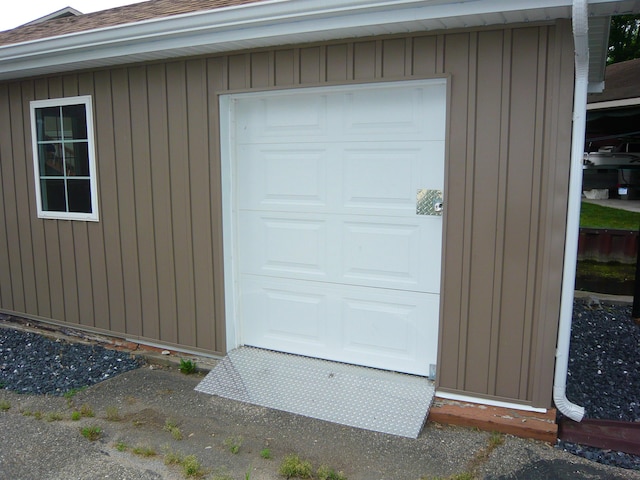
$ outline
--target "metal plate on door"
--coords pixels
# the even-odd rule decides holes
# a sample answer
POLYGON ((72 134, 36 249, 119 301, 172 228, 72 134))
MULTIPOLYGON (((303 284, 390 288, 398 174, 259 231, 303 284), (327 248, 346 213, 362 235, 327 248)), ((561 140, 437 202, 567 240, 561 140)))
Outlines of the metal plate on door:
POLYGON ((418 189, 416 197, 416 215, 443 216, 443 194, 442 190, 418 189))

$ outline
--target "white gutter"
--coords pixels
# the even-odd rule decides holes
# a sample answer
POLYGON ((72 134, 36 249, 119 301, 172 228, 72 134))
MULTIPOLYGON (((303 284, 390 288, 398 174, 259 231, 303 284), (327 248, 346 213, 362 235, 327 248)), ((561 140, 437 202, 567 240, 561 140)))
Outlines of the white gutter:
MULTIPOLYGON (((164 17, 0 46, 0 80, 86 68, 172 57, 203 54, 295 43, 391 33, 398 33, 534 21, 548 21, 557 18, 569 18, 571 0, 531 0, 515 2, 511 0, 269 0, 260 2, 164 17)), ((616 8, 618 3, 611 0, 592 0, 592 8, 609 11, 616 8)))
POLYGON ((582 420, 585 412, 584 408, 569 401, 566 396, 566 389, 573 308, 578 245, 582 182, 582 163, 585 133, 589 62, 588 33, 588 0, 574 0, 572 16, 575 53, 575 78, 573 123, 567 218, 563 279, 556 356, 556 362, 553 395, 555 405, 562 414, 578 422, 582 420))

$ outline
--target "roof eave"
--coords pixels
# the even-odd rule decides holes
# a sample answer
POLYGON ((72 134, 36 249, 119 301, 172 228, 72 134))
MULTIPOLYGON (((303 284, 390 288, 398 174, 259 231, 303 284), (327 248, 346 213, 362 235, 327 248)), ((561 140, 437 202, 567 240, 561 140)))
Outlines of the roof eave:
MULTIPOLYGON (((382 34, 514 23, 525 21, 541 21, 570 17, 571 0, 533 0, 525 2, 514 2, 510 0, 309 0, 304 2, 285 0, 271 0, 201 12, 196 12, 91 30, 10 45, 0 46, 0 80, 126 63, 278 45, 382 34)), ((602 0, 594 0, 592 7, 625 3, 602 0)))

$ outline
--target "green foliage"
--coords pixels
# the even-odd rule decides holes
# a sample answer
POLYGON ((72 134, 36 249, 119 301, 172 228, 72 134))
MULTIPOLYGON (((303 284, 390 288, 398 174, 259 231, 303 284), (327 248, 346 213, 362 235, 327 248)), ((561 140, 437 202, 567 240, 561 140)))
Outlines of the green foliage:
POLYGON ((176 422, 175 421, 171 419, 167 419, 165 422, 165 427, 164 425, 163 430, 171 433, 172 437, 176 440, 182 440, 183 436, 181 431, 178 427, 176 422))
POLYGON ((181 359, 179 369, 183 374, 187 374, 187 375, 195 373, 197 369, 196 367, 196 363, 193 361, 189 359, 185 360, 186 359, 181 359))
POLYGON ((183 474, 187 477, 202 477, 205 473, 200 463, 197 459, 195 455, 188 455, 182 459, 181 463, 183 474))
POLYGON ((300 478, 302 479, 311 478, 312 474, 312 467, 310 462, 301 460, 298 455, 292 454, 287 456, 286 456, 279 468, 279 474, 287 478, 300 478))
POLYGON ((95 415, 91 407, 87 404, 83 404, 80 408, 80 410, 79 411, 82 417, 94 417, 95 415))
POLYGON ((604 228, 611 229, 638 230, 640 226, 640 212, 634 212, 613 208, 603 206, 587 202, 582 202, 580 217, 580 226, 590 228, 604 228))
POLYGON ((638 58, 640 57, 640 15, 618 15, 611 18, 607 63, 610 64, 638 58))
POLYGON ((261 458, 266 459, 270 459, 271 457, 271 453, 270 449, 266 448, 264 448, 260 453, 261 458))
POLYGON ((117 407, 112 406, 108 406, 106 409, 106 419, 110 421, 119 421, 122 419, 120 415, 117 407))
POLYGON ((0 403, 0 411, 8 411, 11 407, 11 405, 9 401, 5 400, 1 400, 0 403))
POLYGON ((80 420, 82 416, 80 412, 78 411, 73 411, 71 414, 71 420, 74 421, 78 421, 80 420))
POLYGON ((124 452, 128 450, 128 448, 129 448, 127 444, 121 441, 120 441, 115 444, 115 448, 120 452, 124 452))
POLYGON ((317 480, 347 480, 347 478, 343 472, 337 472, 333 469, 329 467, 323 465, 318 468, 316 475, 317 480))
POLYGON ((224 446, 228 448, 231 453, 236 454, 239 452, 243 442, 243 437, 241 436, 232 436, 234 437, 229 437, 224 440, 223 442, 224 446))
POLYGON ((99 439, 102 434, 102 430, 100 427, 94 426, 88 426, 80 429, 81 435, 91 441, 95 441, 95 440, 99 439))
POLYGON ((46 417, 46 421, 51 422, 55 421, 59 421, 63 420, 63 416, 61 413, 57 412, 49 412, 46 417))
POLYGON ((151 457, 156 455, 156 451, 151 447, 143 446, 137 446, 133 448, 132 447, 131 451, 133 454, 145 457, 151 457))

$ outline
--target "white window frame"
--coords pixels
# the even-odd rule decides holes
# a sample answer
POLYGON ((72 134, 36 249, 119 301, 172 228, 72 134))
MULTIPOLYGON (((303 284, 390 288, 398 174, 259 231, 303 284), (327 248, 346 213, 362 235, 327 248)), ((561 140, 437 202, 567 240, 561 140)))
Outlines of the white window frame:
POLYGON ((95 161, 95 150, 94 121, 91 95, 42 100, 30 101, 31 129, 34 173, 37 213, 38 218, 64 220, 99 221, 98 206, 97 175, 95 161), (51 107, 63 107, 69 105, 80 105, 84 105, 87 125, 87 143, 89 166, 89 178, 91 194, 91 202, 92 212, 88 213, 61 211, 52 211, 44 210, 42 206, 41 178, 36 119, 36 109, 51 107))

